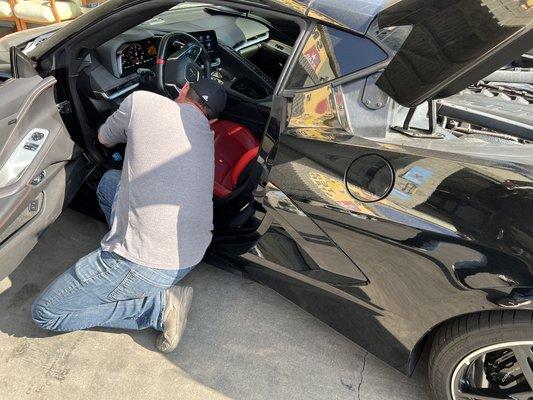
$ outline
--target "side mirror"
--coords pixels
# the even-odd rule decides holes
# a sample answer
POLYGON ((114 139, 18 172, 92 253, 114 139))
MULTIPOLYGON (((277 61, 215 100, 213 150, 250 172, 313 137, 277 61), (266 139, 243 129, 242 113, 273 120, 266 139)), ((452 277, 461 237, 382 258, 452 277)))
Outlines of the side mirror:
POLYGON ((14 46, 10 47, 10 50, 11 75, 15 78, 26 78, 38 75, 38 74, 35 68, 36 66, 34 62, 25 54, 21 50, 14 46))

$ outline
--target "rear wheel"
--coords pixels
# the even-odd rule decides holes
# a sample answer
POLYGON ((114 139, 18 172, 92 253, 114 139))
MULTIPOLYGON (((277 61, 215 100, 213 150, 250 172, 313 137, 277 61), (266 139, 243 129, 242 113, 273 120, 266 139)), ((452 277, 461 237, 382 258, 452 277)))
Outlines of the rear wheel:
POLYGON ((469 315, 448 322, 439 329, 433 341, 429 363, 429 377, 431 392, 435 400, 493 400, 497 399, 520 400, 533 399, 533 311, 495 311, 469 315))

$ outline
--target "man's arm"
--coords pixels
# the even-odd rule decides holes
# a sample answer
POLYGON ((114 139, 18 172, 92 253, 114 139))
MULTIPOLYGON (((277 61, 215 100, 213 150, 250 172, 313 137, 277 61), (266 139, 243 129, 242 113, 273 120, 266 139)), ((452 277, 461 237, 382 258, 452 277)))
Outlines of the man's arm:
POLYGON ((100 143, 107 147, 112 147, 119 143, 126 143, 127 139, 127 132, 131 118, 132 106, 132 99, 133 95, 128 95, 122 102, 119 109, 112 114, 100 128, 98 132, 98 139, 100 143))

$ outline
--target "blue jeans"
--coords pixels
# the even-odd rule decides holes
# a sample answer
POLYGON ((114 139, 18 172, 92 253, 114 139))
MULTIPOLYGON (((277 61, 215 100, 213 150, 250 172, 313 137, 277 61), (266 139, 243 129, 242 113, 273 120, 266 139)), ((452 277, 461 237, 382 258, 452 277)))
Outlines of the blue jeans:
MULTIPOLYGON (((162 332, 162 316, 165 305, 165 289, 174 285, 190 272, 192 268, 169 270, 151 268, 136 264, 116 254, 98 249, 81 259, 55 280, 48 288, 44 290, 32 306, 32 317, 35 323, 42 328, 54 331, 73 331, 97 326, 137 330, 151 327, 162 332)), ((112 208, 120 177, 120 171, 112 170, 105 173, 99 184, 97 192, 100 205, 109 224, 113 217, 112 208)))

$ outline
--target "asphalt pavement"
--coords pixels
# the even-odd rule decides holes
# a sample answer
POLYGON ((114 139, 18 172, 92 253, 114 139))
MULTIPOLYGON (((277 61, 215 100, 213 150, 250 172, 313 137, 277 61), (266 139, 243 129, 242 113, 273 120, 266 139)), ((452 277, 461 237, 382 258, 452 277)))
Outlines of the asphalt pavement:
POLYGON ((417 370, 413 378, 405 377, 275 292, 236 273, 227 272, 206 264, 199 265, 186 279, 195 291, 189 322, 179 348, 169 355, 158 353, 154 345, 156 333, 150 330, 131 332, 98 329, 62 334, 52 334, 35 328, 30 317, 30 307, 35 296, 72 263, 95 248, 105 231, 105 225, 68 209, 49 230, 25 261, 11 276, 0 282, 0 400, 25 399, 67 400, 84 399, 269 399, 428 400, 423 366, 417 370))

